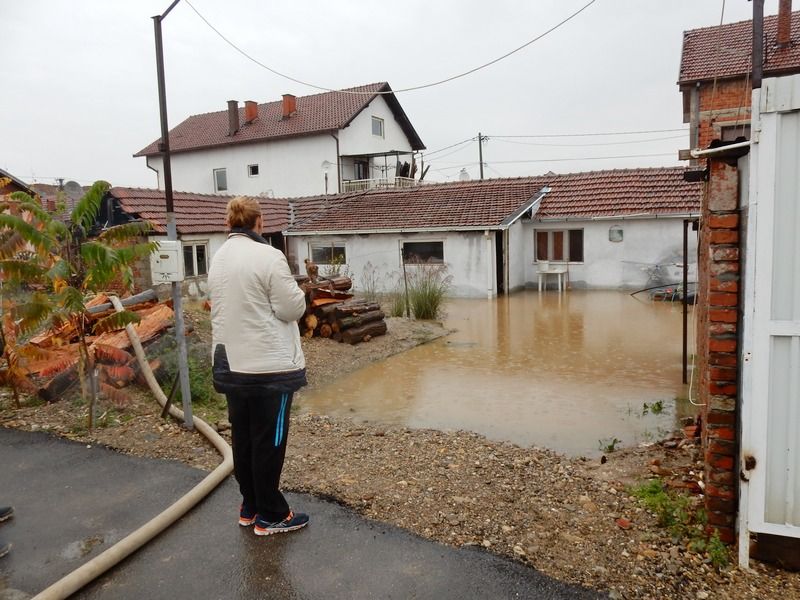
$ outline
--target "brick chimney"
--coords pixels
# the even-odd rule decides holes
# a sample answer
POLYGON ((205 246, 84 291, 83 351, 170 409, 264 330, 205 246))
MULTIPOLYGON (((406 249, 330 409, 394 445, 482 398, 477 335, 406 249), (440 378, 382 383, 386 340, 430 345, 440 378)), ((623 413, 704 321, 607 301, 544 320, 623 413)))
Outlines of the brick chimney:
POLYGON ((296 113, 296 97, 291 94, 283 94, 282 111, 282 119, 287 119, 296 113))
POLYGON ((229 136, 234 136, 238 132, 239 128, 239 123, 238 100, 230 100, 227 102, 228 108, 229 136))
POLYGON ((791 46, 791 36, 792 4, 792 0, 780 0, 778 18, 777 44, 778 48, 786 48, 791 46))
POLYGON ((247 100, 249 101, 245 101, 245 123, 250 123, 255 120, 258 116, 258 104, 254 101, 247 100))

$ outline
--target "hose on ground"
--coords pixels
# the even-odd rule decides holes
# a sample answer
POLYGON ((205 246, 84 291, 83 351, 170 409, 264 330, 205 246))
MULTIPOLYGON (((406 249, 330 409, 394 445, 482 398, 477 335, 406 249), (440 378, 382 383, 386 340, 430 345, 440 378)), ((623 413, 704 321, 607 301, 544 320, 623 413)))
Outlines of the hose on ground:
MULTIPOLYGON (((223 461, 197 485, 164 511, 106 550, 74 571, 65 576, 35 596, 33 600, 62 600, 74 593, 140 548, 180 518, 219 485, 232 472, 233 466, 232 450, 213 428, 197 417, 193 418, 195 428, 213 444, 223 457, 223 461)), ((147 383, 162 408, 167 404, 167 398, 158 384, 147 360, 139 338, 132 325, 127 325, 126 330, 147 383)), ((183 411, 170 405, 169 413, 177 419, 183 420, 183 411)), ((117 312, 125 310, 117 297, 110 297, 117 312)))

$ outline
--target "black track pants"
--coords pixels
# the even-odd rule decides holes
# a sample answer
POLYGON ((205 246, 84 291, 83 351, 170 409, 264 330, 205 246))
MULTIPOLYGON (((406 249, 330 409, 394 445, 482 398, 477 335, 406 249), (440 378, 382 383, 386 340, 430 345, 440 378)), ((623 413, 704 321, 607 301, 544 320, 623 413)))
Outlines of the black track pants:
POLYGON ((285 456, 289 424, 289 415, 293 393, 268 393, 255 386, 247 391, 227 393, 228 413, 232 429, 232 440, 235 476, 238 482, 244 505, 270 522, 280 521, 287 517, 290 511, 288 504, 279 489, 280 478, 285 456))

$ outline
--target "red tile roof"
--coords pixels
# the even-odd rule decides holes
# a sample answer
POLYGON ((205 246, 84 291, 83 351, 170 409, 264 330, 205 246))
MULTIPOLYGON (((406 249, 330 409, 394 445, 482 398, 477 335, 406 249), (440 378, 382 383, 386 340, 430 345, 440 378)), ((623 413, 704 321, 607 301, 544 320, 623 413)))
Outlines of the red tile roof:
MULTIPOLYGON (((336 195, 285 199, 279 198, 258 198, 264 214, 264 233, 355 232, 367 230, 403 230, 497 228, 534 199, 544 187, 549 187, 536 215, 538 219, 586 218, 611 216, 658 215, 697 213, 700 206, 701 184, 683 181, 684 167, 612 170, 508 179, 494 179, 367 191, 336 195)), ((209 195, 175 192, 174 199, 177 229, 180 234, 224 232, 225 207, 232 196, 209 195)), ((128 215, 150 221, 159 233, 166 233, 164 192, 160 190, 114 187, 109 192, 128 215)))
MULTIPOLYGON (((752 29, 752 20, 691 30, 684 32, 682 56, 678 84, 690 82, 742 76, 751 71, 752 29)), ((788 48, 782 50, 776 49, 777 27, 777 15, 766 16, 764 20, 765 43, 764 48, 764 75, 768 76, 800 71, 800 18, 800 12, 793 12, 791 26, 793 44, 788 48)))
MULTIPOLYGON (((179 234, 200 233, 220 233, 225 231, 225 212, 227 204, 234 196, 211 195, 178 192, 174 192, 173 199, 177 230, 179 234)), ((130 216, 151 222, 156 233, 166 233, 166 202, 163 190, 115 187, 109 191, 110 196, 118 200, 121 209, 130 216)), ((279 198, 257 198, 262 207, 264 223, 264 233, 275 233, 285 230, 288 226, 288 202, 279 198)))
MULTIPOLYGON (((250 123, 244 123, 244 107, 239 108, 240 130, 233 136, 229 136, 228 115, 227 110, 191 116, 170 131, 170 152, 180 152, 243 143, 301 136, 339 130, 348 125, 380 92, 391 91, 389 84, 382 82, 351 88, 343 91, 369 92, 365 94, 351 94, 336 92, 329 92, 296 98, 296 114, 287 119, 282 119, 282 101, 271 102, 258 105, 258 117, 250 123)), ((393 93, 382 95, 406 134, 414 150, 420 150, 425 148, 393 93)), ((138 152, 134 156, 158 155, 159 138, 138 152)))
POLYGON ((434 228, 459 229, 500 227, 504 221, 531 201, 545 185, 550 188, 539 208, 536 218, 585 218, 615 216, 685 214, 699 212, 701 185, 683 180, 684 167, 669 168, 627 169, 508 179, 494 179, 369 191, 332 197, 328 208, 289 228, 289 232, 296 234, 315 232, 354 232, 368 230, 422 230, 434 228))

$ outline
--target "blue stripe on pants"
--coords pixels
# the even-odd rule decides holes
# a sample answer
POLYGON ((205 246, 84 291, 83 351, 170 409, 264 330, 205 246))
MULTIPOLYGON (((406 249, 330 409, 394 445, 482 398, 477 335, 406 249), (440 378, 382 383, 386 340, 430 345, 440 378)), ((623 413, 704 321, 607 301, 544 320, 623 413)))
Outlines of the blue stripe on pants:
POLYGON ((282 394, 281 399, 281 405, 278 416, 276 427, 275 443, 275 447, 279 447, 281 445, 283 438, 284 425, 285 413, 286 404, 288 399, 288 394, 282 394))

